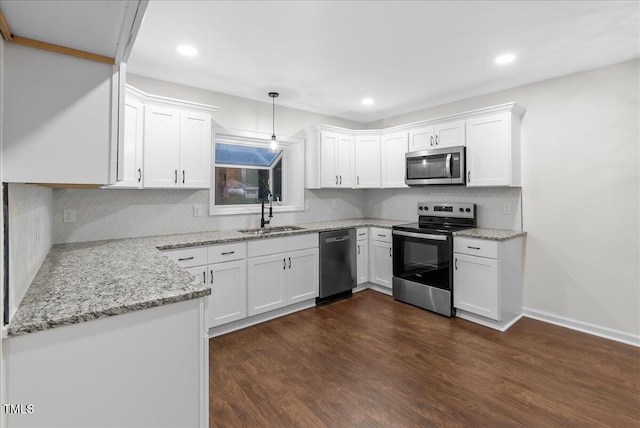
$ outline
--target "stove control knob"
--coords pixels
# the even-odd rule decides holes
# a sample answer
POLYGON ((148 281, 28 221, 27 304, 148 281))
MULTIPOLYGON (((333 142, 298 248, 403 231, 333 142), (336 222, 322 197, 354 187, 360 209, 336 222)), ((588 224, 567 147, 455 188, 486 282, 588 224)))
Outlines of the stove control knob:
POLYGON ((460 213, 461 212, 464 212, 464 209, 463 208, 459 208, 460 213))
POLYGON ((470 208, 466 208, 466 212, 468 213, 471 212, 470 208))
POLYGON ((430 209, 428 207, 424 207, 424 210, 427 211, 430 209))
POLYGON ((422 205, 421 207, 420 205, 419 210, 422 211, 423 209, 422 205))

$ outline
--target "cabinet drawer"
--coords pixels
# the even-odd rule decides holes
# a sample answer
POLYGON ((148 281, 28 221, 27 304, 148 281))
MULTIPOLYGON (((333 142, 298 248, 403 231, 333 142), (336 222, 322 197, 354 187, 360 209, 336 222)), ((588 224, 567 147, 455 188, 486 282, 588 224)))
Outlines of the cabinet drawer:
POLYGON ((392 242, 392 230, 388 229, 372 227, 371 229, 370 227, 370 233, 371 239, 378 241, 385 242, 392 242))
POLYGON ((459 237, 454 237, 454 252, 464 254, 496 259, 498 258, 498 247, 499 243, 496 241, 459 237))
POLYGON ((224 262, 238 260, 246 258, 247 254, 247 246, 246 242, 242 242, 238 243, 233 243, 216 245, 208 247, 208 262, 209 264, 224 262))
POLYGON ((357 241, 365 240, 368 239, 369 234, 368 232, 368 228, 358 228, 356 231, 357 241))
POLYGON ((166 250, 162 252, 179 265, 184 268, 195 266, 206 265, 207 263, 207 247, 190 247, 176 250, 166 250))
POLYGON ((286 238, 287 242, 286 247, 287 251, 295 251, 304 249, 315 248, 319 247, 319 236, 316 232, 311 234, 297 235, 286 238))
POLYGON ((286 252, 287 244, 287 237, 280 237, 282 238, 259 239, 248 242, 248 257, 256 257, 286 252))

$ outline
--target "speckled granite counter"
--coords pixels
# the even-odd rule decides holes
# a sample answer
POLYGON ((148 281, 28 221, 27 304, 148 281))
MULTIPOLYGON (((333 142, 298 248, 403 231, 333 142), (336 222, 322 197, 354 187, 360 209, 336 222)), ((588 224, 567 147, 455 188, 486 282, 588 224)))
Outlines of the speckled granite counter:
POLYGON ((476 228, 454 232, 453 235, 455 237, 464 237, 480 239, 499 241, 503 241, 516 238, 516 237, 525 236, 528 232, 510 230, 490 229, 476 228))
POLYGON ((56 245, 52 247, 7 329, 9 337, 48 329, 181 301, 207 296, 212 292, 208 286, 195 279, 158 250, 220 243, 243 240, 262 239, 354 227, 367 227, 371 226, 387 228, 408 222, 373 219, 354 219, 301 224, 304 229, 256 236, 230 230, 118 240, 56 245))

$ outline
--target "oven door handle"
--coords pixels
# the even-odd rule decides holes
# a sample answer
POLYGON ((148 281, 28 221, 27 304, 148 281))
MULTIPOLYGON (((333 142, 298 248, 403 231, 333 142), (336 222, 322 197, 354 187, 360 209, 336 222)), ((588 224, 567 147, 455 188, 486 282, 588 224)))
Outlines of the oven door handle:
POLYGON ((449 237, 446 235, 437 235, 418 233, 414 233, 394 230, 392 233, 394 235, 408 237, 417 238, 427 240, 431 240, 446 241, 449 237))
POLYGON ((445 160, 446 176, 449 178, 451 178, 452 174, 451 169, 451 160, 452 156, 451 154, 447 154, 446 161, 445 160))

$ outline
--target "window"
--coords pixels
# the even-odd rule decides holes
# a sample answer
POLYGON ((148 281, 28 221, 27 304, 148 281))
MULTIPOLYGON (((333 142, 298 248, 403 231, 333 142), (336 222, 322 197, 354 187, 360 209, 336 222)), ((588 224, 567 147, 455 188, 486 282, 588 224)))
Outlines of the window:
POLYGON ((210 215, 259 213, 263 198, 268 197, 268 190, 273 196, 273 207, 275 212, 303 210, 304 204, 304 177, 303 140, 293 137, 279 138, 279 149, 275 151, 269 150, 270 135, 239 131, 217 130, 215 134, 212 182, 210 196, 210 215))

